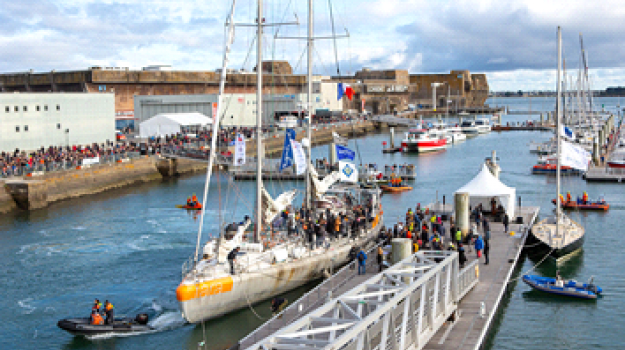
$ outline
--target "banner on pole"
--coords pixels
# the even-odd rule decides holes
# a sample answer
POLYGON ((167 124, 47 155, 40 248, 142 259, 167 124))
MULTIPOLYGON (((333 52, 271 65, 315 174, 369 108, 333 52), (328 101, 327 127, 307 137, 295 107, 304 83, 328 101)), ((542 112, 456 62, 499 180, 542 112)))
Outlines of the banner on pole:
POLYGON ((234 163, 234 166, 239 166, 245 164, 246 153, 246 149, 245 140, 242 134, 237 134, 235 141, 234 163))
POLYGON ((217 121, 218 105, 217 103, 212 103, 212 114, 213 122, 215 122, 217 121))
POLYGON ((350 182, 354 183, 358 182, 358 171, 355 165, 352 163, 347 162, 339 161, 339 168, 340 180, 346 182, 350 182))
POLYGON ((355 157, 355 152, 352 150, 344 146, 336 144, 335 146, 336 148, 337 160, 341 161, 345 160, 354 161, 355 157))
POLYGON ((305 173, 307 165, 305 153, 301 144, 301 143, 294 140, 290 140, 293 155, 293 159, 295 163, 296 169, 296 175, 300 175, 305 173))
POLYGON ((566 141, 562 141, 561 158, 561 166, 569 166, 576 169, 583 171, 588 171, 588 165, 591 159, 591 154, 580 146, 574 145, 566 141))
POLYGON ((296 134, 295 130, 291 129, 286 129, 283 150, 279 170, 281 172, 286 168, 293 166, 293 153, 291 141, 296 138, 296 134))

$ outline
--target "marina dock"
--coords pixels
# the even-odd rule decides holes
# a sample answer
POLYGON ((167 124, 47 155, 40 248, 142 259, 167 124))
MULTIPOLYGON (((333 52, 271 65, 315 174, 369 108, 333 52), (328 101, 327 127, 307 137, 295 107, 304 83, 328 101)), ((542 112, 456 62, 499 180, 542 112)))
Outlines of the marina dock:
MULTIPOLYGON (((503 224, 499 222, 491 222, 490 263, 485 266, 483 257, 478 260, 474 251, 467 248, 468 261, 463 269, 458 268, 457 252, 423 250, 377 274, 374 249, 369 251, 367 262, 367 275, 358 275, 352 263, 292 304, 279 315, 272 318, 240 341, 231 349, 328 349, 332 348, 355 349, 479 349, 485 341, 522 250, 530 228, 535 221, 539 211, 539 207, 522 207, 517 209, 517 219, 509 226, 514 235, 505 234, 503 224)), ((451 210, 451 205, 428 206, 447 214, 451 210)), ((449 227, 449 220, 444 224, 449 227)))

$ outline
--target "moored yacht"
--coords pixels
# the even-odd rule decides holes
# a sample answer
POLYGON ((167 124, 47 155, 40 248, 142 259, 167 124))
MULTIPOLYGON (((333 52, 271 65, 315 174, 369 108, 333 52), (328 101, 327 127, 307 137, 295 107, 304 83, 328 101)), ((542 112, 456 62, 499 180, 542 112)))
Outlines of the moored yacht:
POLYGON ((444 149, 447 145, 447 138, 444 132, 434 129, 410 129, 406 136, 402 142, 402 152, 418 152, 420 153, 434 151, 444 149))
POLYGON ((479 118, 475 120, 475 125, 477 129, 478 133, 482 134, 491 132, 491 127, 490 122, 488 118, 479 118))
POLYGON ((446 128, 447 133, 448 143, 458 143, 462 142, 466 140, 466 136, 463 132, 461 126, 456 125, 454 126, 450 126, 446 128))
POLYGON ((472 135, 476 135, 480 132, 479 131, 474 120, 464 120, 461 124, 461 129, 464 134, 472 135))

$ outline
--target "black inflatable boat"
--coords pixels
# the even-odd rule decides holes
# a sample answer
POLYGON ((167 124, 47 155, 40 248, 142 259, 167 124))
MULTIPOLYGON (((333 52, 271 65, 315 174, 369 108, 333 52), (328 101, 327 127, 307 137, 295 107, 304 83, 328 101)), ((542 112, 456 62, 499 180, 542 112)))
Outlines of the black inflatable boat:
POLYGON ((114 324, 92 325, 89 318, 69 318, 58 321, 57 325, 58 327, 75 335, 82 335, 87 336, 104 334, 109 333, 132 333, 147 332, 155 329, 148 325, 148 315, 144 314, 138 314, 135 319, 129 318, 115 319, 114 324))

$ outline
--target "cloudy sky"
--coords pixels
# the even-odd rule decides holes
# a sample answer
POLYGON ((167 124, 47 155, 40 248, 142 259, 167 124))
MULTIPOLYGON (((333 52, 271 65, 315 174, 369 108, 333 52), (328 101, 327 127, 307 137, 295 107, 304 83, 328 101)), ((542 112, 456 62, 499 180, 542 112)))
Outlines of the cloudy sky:
MULTIPOLYGON (((556 26, 562 26, 567 73, 576 76, 580 63, 579 33, 583 34, 593 88, 598 89, 625 84, 625 19, 625 3, 621 0, 570 1, 550 0, 481 1, 449 0, 331 0, 336 34, 350 33, 349 39, 318 40, 314 56, 316 74, 334 75, 339 67, 341 74, 350 74, 363 67, 378 69, 402 68, 412 73, 434 73, 460 69, 486 73, 492 90, 553 90, 555 85, 556 43, 556 26)), ((230 0, 171 0, 167 1, 103 0, 2 0, 0 14, 0 72, 38 71, 83 69, 90 66, 119 66, 136 68, 152 64, 170 64, 177 70, 212 70, 221 66, 224 37, 224 22, 230 7, 230 0)), ((269 59, 289 60, 298 73, 306 70, 305 43, 297 40, 275 39, 275 36, 306 36, 307 9, 305 0, 265 0, 266 22, 300 22, 296 25, 267 28, 264 38, 264 58, 269 59)), ((231 61, 231 67, 251 69, 254 64, 254 30, 238 26, 231 61)), ((332 33, 328 0, 315 0, 315 33, 325 37, 332 33)), ((255 21, 256 0, 238 0, 234 22, 247 23, 255 21)))

